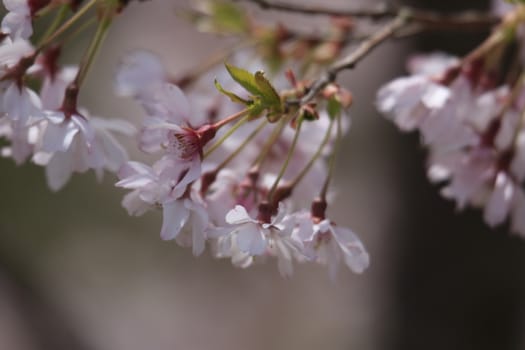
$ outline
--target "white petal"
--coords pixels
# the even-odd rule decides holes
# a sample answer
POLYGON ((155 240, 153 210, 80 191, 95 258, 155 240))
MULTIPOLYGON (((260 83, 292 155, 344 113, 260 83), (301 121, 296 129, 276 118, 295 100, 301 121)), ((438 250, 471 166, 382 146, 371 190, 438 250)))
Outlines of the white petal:
POLYGON ((73 81, 78 71, 78 66, 66 66, 58 71, 58 72, 53 78, 48 75, 46 75, 40 91, 40 96, 43 108, 50 110, 59 110, 63 102, 66 87, 73 81))
POLYGON ((283 203, 284 202, 279 202, 278 205, 278 210, 277 215, 273 218, 272 223, 272 225, 275 225, 279 223, 283 220, 286 215, 286 211, 285 206, 283 203))
POLYGON ((293 266, 290 254, 286 247, 279 241, 276 242, 276 245, 279 252, 277 255, 278 264, 278 268, 280 273, 282 277, 288 277, 292 276, 293 272, 293 266))
POLYGON ((152 178, 155 178, 156 176, 152 168, 145 164, 139 162, 133 161, 129 161, 119 169, 118 175, 120 179, 123 179, 133 175, 139 174, 146 175, 146 174, 152 178))
POLYGON ((137 189, 137 191, 133 191, 125 195, 122 201, 122 206, 127 210, 129 215, 138 216, 144 214, 147 210, 151 208, 150 204, 143 201, 140 197, 140 193, 137 189))
POLYGON ((0 46, 0 62, 2 66, 12 67, 13 65, 17 64, 20 59, 25 56, 32 54, 34 50, 30 42, 26 40, 21 39, 15 40, 11 43, 6 43, 0 46))
POLYGON ((155 180, 150 177, 151 176, 140 174, 136 174, 123 179, 119 181, 114 186, 130 189, 139 189, 153 182, 155 180))
POLYGON ((364 272, 368 268, 370 264, 370 259, 368 253, 359 247, 352 247, 344 252, 344 256, 345 264, 354 272, 360 274, 364 272))
POLYGON ((64 122, 60 124, 48 123, 43 136, 42 149, 43 151, 52 153, 55 152, 65 152, 69 149, 73 142, 74 138, 80 130, 72 123, 68 122, 64 122))
POLYGON ((198 206, 193 206, 192 217, 192 236, 193 238, 192 243, 192 247, 193 255, 196 256, 200 255, 204 251, 207 234, 208 220, 208 216, 205 208, 198 206))
POLYGON ((104 166, 109 170, 113 172, 117 172, 120 168, 128 159, 128 155, 126 151, 122 145, 108 132, 104 130, 98 130, 98 140, 99 140, 98 144, 101 148, 104 155, 105 161, 104 166))
POLYGON ((72 152, 56 152, 50 160, 46 167, 46 176, 49 187, 54 191, 57 191, 63 187, 67 183, 71 176, 72 172, 72 152))
POLYGON ((144 50, 137 50, 123 58, 117 73, 115 87, 118 93, 123 96, 132 96, 144 94, 148 95, 152 87, 159 85, 165 80, 167 75, 161 62, 158 56, 151 52, 144 50))
POLYGON ((66 119, 64 113, 59 111, 44 111, 45 117, 50 123, 57 124, 63 123, 66 119))
POLYGON ((302 241, 308 241, 312 239, 313 237, 314 232, 313 227, 313 223, 310 217, 310 213, 304 213, 298 220, 298 227, 296 233, 297 237, 302 241))
POLYGON ((119 133, 127 136, 131 136, 136 135, 137 131, 136 127, 132 124, 124 120, 120 119, 109 119, 93 117, 91 121, 95 128, 103 129, 109 131, 119 133))
POLYGON ((8 11, 20 12, 24 12, 28 14, 30 13, 30 9, 28 4, 28 0, 2 0, 3 4, 8 11))
POLYGON ((261 255, 265 252, 266 244, 263 233, 261 231, 258 225, 254 223, 246 223, 241 226, 238 229, 237 237, 236 242, 240 250, 246 253, 253 255, 261 255))
POLYGON ((450 67, 460 62, 457 57, 449 55, 445 53, 439 52, 434 53, 426 54, 420 54, 411 56, 408 62, 407 66, 409 72, 414 75, 419 75, 434 76, 439 75, 446 71, 450 67))
POLYGON ((253 220, 248 214, 246 210, 243 206, 239 205, 236 205, 234 209, 232 209, 226 214, 226 218, 225 219, 228 224, 236 225, 237 224, 241 224, 249 222, 253 222, 253 220))
POLYGON ((72 115, 71 117, 71 121, 80 131, 84 137, 89 148, 90 145, 93 141, 95 137, 95 131, 91 124, 83 116, 77 115, 72 115))
POLYGON ((421 102, 429 109, 433 109, 442 108, 449 99, 451 94, 450 89, 436 84, 429 84, 422 97, 421 102))
POLYGON ((516 128, 519 121, 521 115, 516 110, 511 109, 504 114, 501 121, 501 125, 495 139, 495 144, 499 150, 505 151, 512 146, 512 142, 514 138, 516 132, 516 128))
POLYGON ((2 21, 1 25, 1 29, 3 33, 10 34, 11 39, 27 39, 31 36, 33 32, 31 18, 29 13, 17 12, 10 12, 5 15, 2 21))
POLYGON ((342 250, 345 263, 350 269, 356 273, 361 273, 368 267, 370 262, 368 253, 366 251, 362 243, 354 232, 346 228, 334 227, 332 231, 342 250))
POLYGON ((511 227, 512 231, 516 233, 522 237, 525 237, 525 194, 521 188, 516 191, 516 193, 512 213, 512 220, 511 227))
POLYGON ((182 201, 175 200, 171 202, 163 204, 163 222, 161 232, 161 238, 164 240, 168 240, 175 239, 184 225, 185 225, 190 214, 188 209, 184 205, 182 201))
POLYGON ((484 220, 489 226, 493 227, 502 223, 506 218, 510 210, 515 190, 515 185, 505 172, 501 171, 497 175, 494 188, 489 198, 484 210, 484 220))
POLYGON ((185 95, 180 88, 173 84, 165 83, 156 98, 156 111, 161 115, 157 115, 167 119, 176 124, 182 124, 188 121, 190 116, 190 108, 189 103, 185 95))
POLYGON ((516 176, 519 181, 523 181, 525 178, 525 131, 521 130, 518 134, 515 147, 515 153, 511 163, 511 169, 512 173, 516 176))

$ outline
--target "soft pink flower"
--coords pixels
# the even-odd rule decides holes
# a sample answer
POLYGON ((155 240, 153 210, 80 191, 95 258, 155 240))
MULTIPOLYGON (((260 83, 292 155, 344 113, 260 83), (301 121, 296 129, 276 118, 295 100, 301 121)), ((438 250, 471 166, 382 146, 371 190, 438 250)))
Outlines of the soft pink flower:
POLYGON ((341 260, 353 271, 357 273, 362 273, 369 265, 369 256, 364 246, 356 234, 349 229, 334 225, 330 220, 325 219, 319 222, 314 222, 309 213, 305 213, 298 217, 299 223, 299 230, 296 234, 303 240, 305 247, 305 254, 312 260, 324 265, 328 266, 330 277, 335 278, 341 260))

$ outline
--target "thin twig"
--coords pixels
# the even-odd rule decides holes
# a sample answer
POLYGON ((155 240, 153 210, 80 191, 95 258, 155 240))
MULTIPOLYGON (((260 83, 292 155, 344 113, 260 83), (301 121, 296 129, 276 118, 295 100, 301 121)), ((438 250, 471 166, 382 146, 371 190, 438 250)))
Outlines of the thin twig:
POLYGON ((262 0, 235 0, 248 2, 256 5, 263 9, 294 13, 305 15, 319 15, 343 17, 366 18, 374 20, 395 17, 402 12, 408 13, 412 21, 424 24, 428 26, 445 29, 471 27, 482 27, 487 28, 499 22, 499 17, 489 13, 472 11, 452 14, 444 14, 431 11, 405 7, 395 7, 384 4, 376 8, 346 9, 336 9, 310 5, 300 4, 292 4, 262 0))
POLYGON ((384 4, 380 7, 369 9, 366 8, 362 9, 344 10, 340 9, 332 9, 318 6, 301 4, 291 4, 262 0, 235 0, 238 1, 243 1, 252 3, 265 10, 276 10, 284 12, 296 13, 306 15, 323 15, 343 17, 343 16, 362 17, 377 19, 396 16, 397 12, 396 10, 384 4))
POLYGON ((308 92, 299 101, 289 101, 290 104, 304 105, 311 101, 327 84, 334 82, 340 72, 344 70, 351 69, 369 53, 376 47, 388 39, 395 35, 396 32, 407 24, 407 18, 404 16, 400 16, 388 23, 368 39, 360 44, 355 50, 345 57, 337 61, 332 65, 313 83, 308 92))

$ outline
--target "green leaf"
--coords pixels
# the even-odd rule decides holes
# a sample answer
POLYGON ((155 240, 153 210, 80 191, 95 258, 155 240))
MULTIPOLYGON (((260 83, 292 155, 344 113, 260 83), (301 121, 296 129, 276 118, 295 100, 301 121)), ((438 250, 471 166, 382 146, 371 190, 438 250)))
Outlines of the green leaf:
POLYGON ((232 65, 226 64, 225 65, 231 77, 252 95, 254 101, 250 101, 250 115, 255 117, 260 115, 266 109, 268 113, 268 117, 278 120, 283 108, 280 96, 270 82, 264 77, 264 74, 261 70, 253 74, 241 68, 236 67, 232 65))
POLYGON ((254 76, 255 82, 260 92, 260 96, 264 103, 270 106, 277 107, 280 109, 281 101, 280 97, 270 82, 264 77, 264 73, 261 71, 257 71, 254 76))
POLYGON ((341 104, 338 100, 333 97, 328 100, 327 105, 327 112, 329 116, 333 119, 339 116, 341 112, 342 108, 341 104))
POLYGON ((261 92, 255 79, 255 76, 251 73, 245 70, 226 63, 225 66, 229 73, 232 78, 249 92, 256 96, 260 96, 261 92))
POLYGON ((253 102, 244 99, 235 94, 235 93, 225 90, 215 78, 214 83, 214 84, 217 90, 230 98, 232 102, 239 103, 247 106, 251 104, 253 102))
POLYGON ((261 102, 260 100, 257 100, 249 106, 249 115, 254 119, 260 116, 266 108, 261 102))
POLYGON ((244 12, 237 6, 231 3, 227 2, 215 2, 213 5, 213 14, 215 27, 220 30, 225 32, 234 33, 246 33, 248 28, 248 21, 244 12))

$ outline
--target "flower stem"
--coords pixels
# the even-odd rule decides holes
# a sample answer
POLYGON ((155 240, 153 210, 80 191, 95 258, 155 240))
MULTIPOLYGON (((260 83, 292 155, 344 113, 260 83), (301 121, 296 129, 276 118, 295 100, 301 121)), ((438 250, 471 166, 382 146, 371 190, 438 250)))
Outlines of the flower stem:
MULTIPOLYGON (((514 86, 512 90, 507 103, 502 110, 501 114, 503 117, 508 109, 512 108, 514 103, 516 103, 516 99, 518 98, 520 93, 525 85, 525 72, 522 72, 520 76, 514 86)), ((518 124, 514 132, 513 138, 512 145, 517 145, 514 147, 518 148, 517 143, 520 132, 525 124, 525 110, 523 110, 520 117, 518 124)))
POLYGON ((114 7, 108 4, 100 21, 96 31, 88 48, 80 65, 79 71, 75 79, 74 83, 79 87, 81 86, 89 70, 92 65, 104 39, 105 39, 113 17, 114 7))
POLYGON ((59 36, 71 27, 74 23, 91 9, 99 0, 90 0, 85 6, 80 9, 52 34, 50 35, 38 46, 37 51, 41 50, 48 45, 59 36))
POLYGON ((288 101, 288 104, 294 104, 302 106, 308 103, 312 100, 330 83, 334 82, 337 78, 338 74, 346 70, 352 69, 377 47, 389 39, 396 35, 398 31, 406 26, 409 22, 408 16, 401 12, 397 17, 386 24, 369 38, 358 45, 355 50, 351 52, 346 56, 333 63, 318 79, 314 81, 305 95, 296 101, 288 101))
POLYGON ((68 43, 71 40, 94 24, 95 24, 97 20, 96 17, 92 17, 87 20, 81 24, 73 31, 69 33, 61 40, 61 44, 64 45, 68 43))
POLYGON ((296 187, 308 172, 320 156, 322 152, 328 143, 329 142, 333 127, 335 118, 331 118, 329 126, 323 139, 316 152, 315 153, 306 165, 291 183, 291 187, 296 187))
POLYGON ((205 59, 205 61, 201 62, 196 66, 191 69, 179 78, 171 80, 178 86, 182 89, 186 88, 194 83, 206 73, 212 69, 219 64, 228 60, 231 55, 235 52, 242 49, 249 47, 254 44, 248 41, 244 41, 239 43, 220 51, 213 53, 205 59))
POLYGON ((273 131, 268 140, 264 145, 261 152, 253 162, 252 167, 258 168, 264 160, 274 144, 280 135, 285 126, 288 122, 290 118, 285 117, 281 119, 277 127, 273 131))
POLYGON ((221 146, 224 141, 229 137, 249 119, 250 117, 251 116, 247 115, 243 118, 239 120, 218 140, 204 153, 204 158, 208 157, 208 156, 221 146))
POLYGON ((322 189, 320 193, 320 198, 326 201, 326 196, 329 186, 331 180, 334 174, 336 157, 340 147, 341 146, 342 136, 341 114, 337 116, 337 133, 335 145, 329 160, 328 173, 324 184, 322 189))
POLYGON ((61 5, 53 20, 53 21, 44 34, 40 40, 38 45, 36 46, 42 46, 42 42, 43 44, 55 31, 66 17, 69 7, 69 5, 65 4, 61 5))
POLYGON ((277 188, 288 167, 290 160, 294 153, 300 133, 303 120, 302 116, 298 118, 294 137, 286 158, 281 168, 279 173, 270 190, 268 195, 268 199, 269 203, 273 203, 274 195, 277 188))
POLYGON ((246 108, 246 109, 240 111, 217 122, 213 125, 217 130, 221 128, 223 126, 233 121, 246 115, 250 110, 246 108))
POLYGON ((225 167, 228 163, 236 157, 246 146, 268 123, 268 122, 265 118, 252 132, 242 143, 242 144, 237 147, 234 152, 233 152, 217 166, 216 171, 218 171, 225 167))

